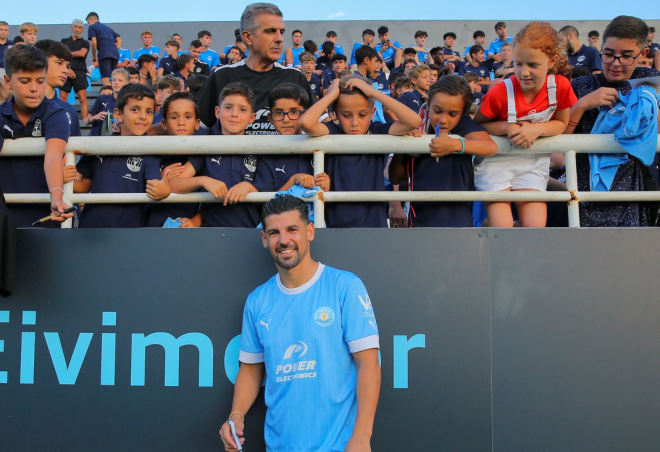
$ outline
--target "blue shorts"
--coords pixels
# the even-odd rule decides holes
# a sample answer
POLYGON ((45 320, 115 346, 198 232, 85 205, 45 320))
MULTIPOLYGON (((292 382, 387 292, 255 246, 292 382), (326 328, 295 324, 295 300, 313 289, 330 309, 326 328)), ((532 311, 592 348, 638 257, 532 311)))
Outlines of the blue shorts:
POLYGON ((99 69, 102 78, 110 78, 112 73, 117 66, 119 60, 115 58, 105 58, 98 61, 99 65, 99 69))

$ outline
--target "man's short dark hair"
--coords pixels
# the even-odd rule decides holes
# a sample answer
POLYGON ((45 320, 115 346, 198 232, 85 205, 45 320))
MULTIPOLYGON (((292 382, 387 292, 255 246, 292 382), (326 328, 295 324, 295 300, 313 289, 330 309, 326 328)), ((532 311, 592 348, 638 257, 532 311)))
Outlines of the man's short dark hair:
POLYGON ((505 27, 506 29, 506 23, 502 21, 500 21, 495 24, 494 29, 496 30, 501 27, 505 27))
POLYGON ((133 99, 139 101, 145 98, 152 99, 155 107, 155 95, 153 90, 145 85, 141 84, 128 84, 119 91, 117 96, 116 107, 122 113, 129 99, 133 99))
POLYGON ((357 65, 361 65, 364 61, 367 57, 368 58, 372 59, 378 56, 378 52, 370 46, 364 45, 360 47, 355 51, 355 60, 357 65))
POLYGON ((438 47, 433 47, 429 52, 430 55, 432 56, 437 53, 443 51, 443 48, 440 46, 436 46, 438 47))
POLYGON ((477 54, 481 51, 484 51, 484 48, 480 45, 474 45, 470 47, 469 54, 471 57, 477 54))
POLYGON ((646 48, 649 31, 648 27, 644 21, 636 17, 622 15, 616 17, 608 24, 603 33, 603 43, 610 37, 621 39, 631 39, 637 42, 637 43, 641 49, 646 48))
POLYGON ((336 61, 347 61, 347 57, 345 55, 341 54, 335 54, 330 61, 334 63, 336 61))
POLYGON ((300 33, 301 35, 303 34, 301 30, 297 29, 295 29, 294 31, 293 29, 292 36, 297 33, 300 33))
POLYGON ((446 40, 448 36, 449 37, 452 37, 454 40, 457 39, 457 35, 453 32, 448 32, 443 35, 443 40, 446 40))
POLYGON ((142 54, 138 59, 137 64, 139 69, 142 69, 147 62, 154 62, 158 59, 153 55, 147 54, 142 54))
POLYGON ((197 48, 202 47, 202 44, 200 40, 198 39, 191 41, 190 46, 192 48, 197 48))
POLYGON ((225 98, 232 95, 236 95, 244 97, 250 105, 253 113, 255 110, 255 99, 253 91, 251 87, 246 84, 242 82, 233 82, 224 87, 219 96, 218 105, 221 105, 225 98))
POLYGON ((365 29, 362 33, 362 35, 363 39, 365 35, 368 35, 375 36, 375 32, 371 29, 365 29))
POLYGON ((479 37, 484 37, 486 36, 484 31, 480 30, 478 30, 473 33, 473 39, 475 39, 479 37))
POLYGON ((304 41, 303 46, 306 52, 308 52, 312 54, 315 54, 318 49, 318 45, 312 40, 308 40, 304 41))
POLYGON ((328 55, 334 51, 335 45, 332 41, 326 41, 322 44, 321 48, 322 52, 327 56, 328 55))
POLYGON ((99 16, 96 12, 90 12, 86 17, 86 21, 91 17, 95 18, 98 21, 100 21, 99 16))
POLYGON ((200 39, 206 36, 212 37, 212 34, 207 30, 202 30, 200 31, 199 31, 197 36, 199 40, 200 39))
POLYGON ((403 50, 403 55, 416 55, 418 52, 414 49, 412 47, 408 47, 403 50))
POLYGON ((36 42, 35 47, 42 51, 42 52, 47 59, 51 57, 55 57, 64 61, 71 62, 72 56, 70 49, 65 45, 60 42, 48 39, 44 39, 36 42))
POLYGON ((326 38, 328 38, 337 37, 337 33, 335 31, 331 30, 326 33, 326 38))
POLYGON ((277 196, 265 204, 262 209, 261 218, 262 225, 265 227, 267 217, 274 215, 278 215, 292 211, 298 211, 303 222, 307 224, 310 224, 309 215, 309 208, 305 202, 298 198, 288 194, 286 195, 277 196))
POLYGON ((596 37, 600 37, 600 35, 599 31, 595 30, 593 30, 589 32, 588 35, 589 38, 596 37))
POLYGON ((422 30, 419 30, 415 32, 414 37, 415 39, 421 37, 428 37, 428 33, 427 32, 422 30))
POLYGON ((296 102, 305 109, 309 108, 310 104, 310 100, 306 91, 299 85, 291 83, 285 83, 275 87, 269 94, 268 98, 269 108, 272 110, 276 101, 280 99, 290 99, 296 102))
POLYGON ((568 25, 561 28, 558 32, 558 34, 566 35, 566 36, 571 33, 575 36, 579 38, 579 31, 574 26, 568 25))
POLYGON ((386 26, 382 26, 380 27, 379 27, 377 31, 378 31, 378 36, 383 35, 389 32, 389 28, 386 26))
POLYGON ((177 60, 177 64, 180 70, 184 68, 189 62, 190 61, 194 60, 193 56, 189 54, 183 54, 179 56, 177 60))
POLYGON ((174 101, 183 99, 188 100, 192 102, 194 106, 195 119, 199 119, 199 109, 197 104, 193 96, 189 92, 185 91, 180 91, 172 94, 164 101, 161 108, 161 112, 164 120, 166 120, 170 105, 174 101))
POLYGON ((5 53, 5 71, 7 76, 9 77, 18 72, 25 72, 30 73, 46 71, 48 66, 48 61, 43 52, 34 46, 28 45, 19 45, 8 49, 5 53))

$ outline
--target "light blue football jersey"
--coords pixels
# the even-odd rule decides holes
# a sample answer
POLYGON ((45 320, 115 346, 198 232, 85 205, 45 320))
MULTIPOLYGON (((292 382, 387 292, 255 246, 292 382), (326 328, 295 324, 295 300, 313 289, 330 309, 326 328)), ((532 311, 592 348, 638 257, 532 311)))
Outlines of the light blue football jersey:
POLYGON ((315 274, 304 286, 293 289, 284 288, 277 274, 249 295, 244 312, 239 361, 246 363, 265 363, 267 377, 265 399, 268 408, 265 425, 265 440, 269 452, 324 451, 343 451, 352 433, 357 413, 356 384, 356 368, 352 353, 379 347, 378 327, 367 291, 361 280, 354 274, 320 264, 315 274))

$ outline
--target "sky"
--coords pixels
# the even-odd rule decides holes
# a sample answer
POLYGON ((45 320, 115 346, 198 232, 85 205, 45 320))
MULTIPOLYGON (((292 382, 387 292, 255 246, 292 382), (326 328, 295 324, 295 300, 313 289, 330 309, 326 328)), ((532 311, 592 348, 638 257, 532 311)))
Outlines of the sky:
MULTIPOLYGON (((451 2, 418 2, 422 4, 435 5, 424 12, 419 7, 403 9, 402 5, 413 5, 417 3, 398 0, 382 0, 375 2, 348 0, 317 1, 289 0, 275 1, 283 12, 285 20, 589 20, 608 20, 622 14, 637 16, 646 20, 657 19, 660 15, 657 9, 644 2, 627 3, 620 0, 603 0, 596 2, 570 0, 500 1, 469 2, 470 8, 441 8, 451 2), (379 5, 375 12, 373 5, 379 5)), ((159 3, 164 6, 154 7, 152 2, 140 2, 133 0, 114 0, 102 3, 88 2, 90 7, 79 6, 83 2, 60 2, 68 5, 60 8, 51 0, 30 0, 26 2, 3 0, 4 5, 0 8, 0 19, 13 25, 28 21, 40 24, 69 24, 75 18, 83 19, 91 9, 97 12, 104 23, 149 22, 225 21, 238 21, 245 6, 252 2, 219 0, 197 0, 191 2, 164 0, 159 3)))

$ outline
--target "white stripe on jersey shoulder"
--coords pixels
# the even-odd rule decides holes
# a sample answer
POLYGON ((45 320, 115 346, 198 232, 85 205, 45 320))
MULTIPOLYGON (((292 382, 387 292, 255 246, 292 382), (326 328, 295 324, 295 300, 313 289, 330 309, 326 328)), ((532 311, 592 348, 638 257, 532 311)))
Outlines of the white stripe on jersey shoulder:
POLYGON ((243 59, 231 65, 224 65, 217 67, 212 71, 215 72, 216 72, 223 69, 229 68, 233 68, 243 66, 245 65, 245 59, 243 59))
POLYGON ((371 349, 379 349, 379 335, 372 335, 366 337, 349 342, 347 344, 351 353, 355 353, 366 350, 371 349))
POLYGON ((278 68, 290 70, 294 70, 299 72, 301 73, 303 72, 299 69, 294 67, 290 67, 283 65, 278 62, 276 62, 275 61, 274 66, 278 68))
POLYGON ((315 284, 320 277, 325 267, 325 265, 319 262, 319 265, 315 273, 311 279, 304 284, 298 287, 294 288, 286 288, 282 283, 278 272, 276 276, 276 280, 278 288, 285 294, 293 295, 302 293, 308 289, 315 284))
POLYGON ((255 364, 264 362, 264 353, 250 353, 239 350, 239 361, 248 364, 255 364))

